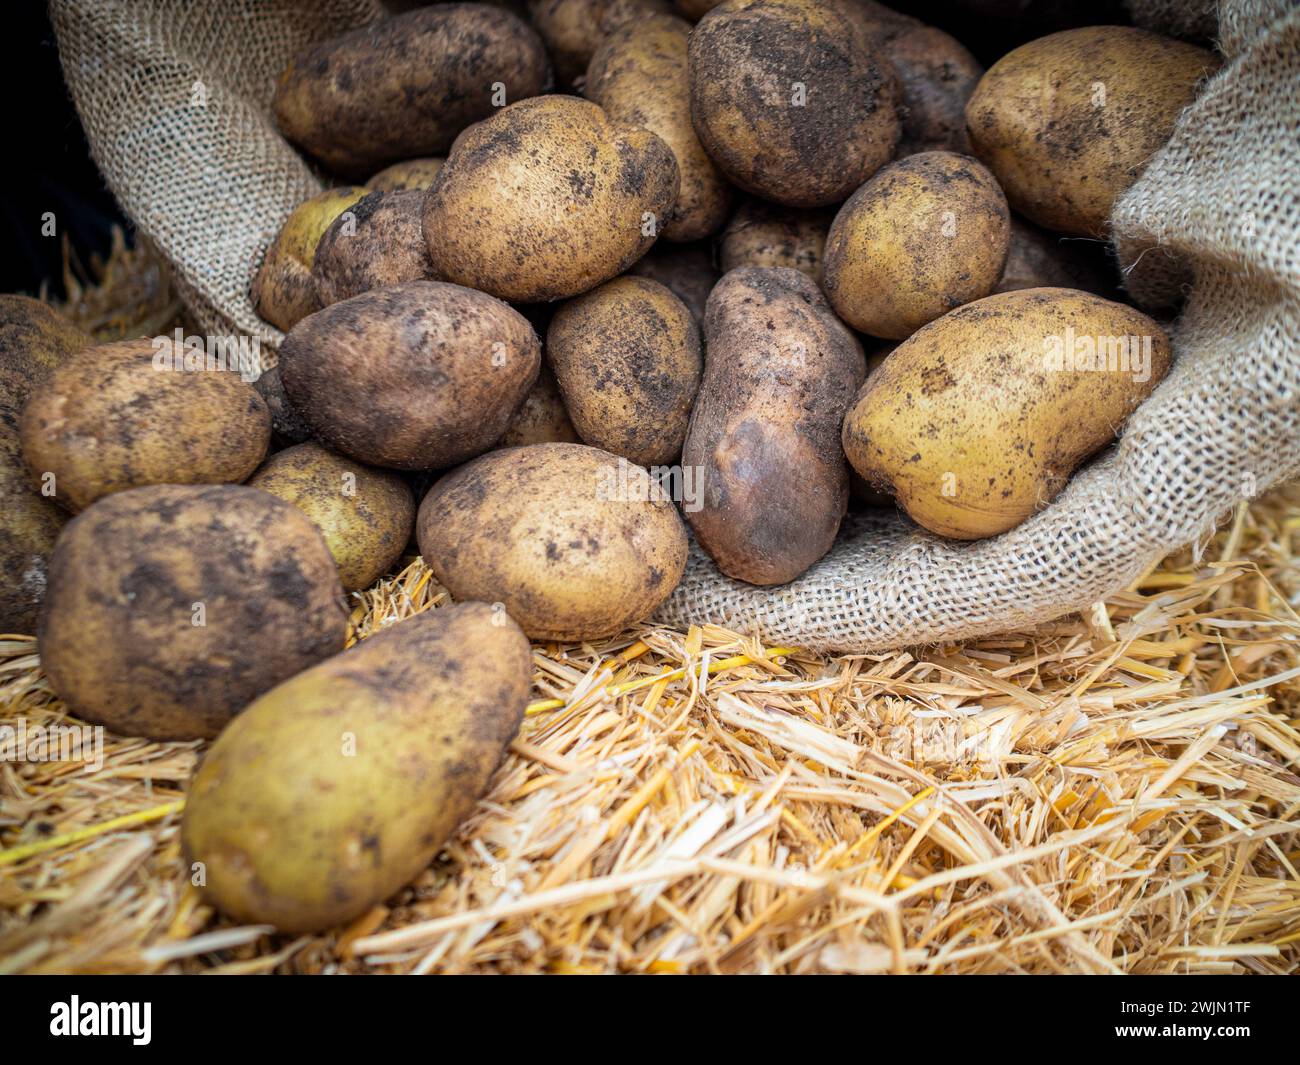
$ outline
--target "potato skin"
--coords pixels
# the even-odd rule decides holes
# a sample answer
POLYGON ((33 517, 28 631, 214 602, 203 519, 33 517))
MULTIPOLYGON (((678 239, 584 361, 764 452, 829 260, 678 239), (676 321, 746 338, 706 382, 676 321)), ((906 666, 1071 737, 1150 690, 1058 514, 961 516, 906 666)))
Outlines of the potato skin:
POLYGON ((1030 288, 1052 287, 1077 289, 1104 296, 1114 291, 1117 282, 1107 276, 1102 264, 1095 261, 1099 254, 1090 255, 1079 247, 1080 241, 1067 241, 1012 214, 1008 256, 995 292, 1004 292, 1030 288))
POLYGON ((544 363, 536 382, 512 417, 506 431, 497 443, 498 448, 516 447, 549 442, 578 442, 579 438, 571 420, 553 375, 544 363))
POLYGON ((247 486, 158 485, 120 492, 101 500, 67 524, 50 561, 48 588, 38 628, 38 651, 54 690, 78 717, 104 724, 120 734, 179 740, 214 736, 248 702, 276 684, 343 648, 348 619, 333 558, 309 518, 283 500, 247 486))
POLYGON ((813 207, 838 203, 892 157, 900 135, 897 79, 849 15, 838 7, 813 0, 725 0, 702 18, 690 37, 689 60, 692 120, 702 145, 728 178, 746 191, 788 206, 813 207), (795 104, 799 84, 805 87, 803 104, 795 104))
POLYGON ((427 157, 402 161, 385 168, 366 180, 366 187, 373 191, 390 192, 413 190, 427 190, 445 163, 445 157, 427 157))
POLYGON ((851 464, 867 481, 890 491, 913 519, 936 534, 961 539, 978 539, 1010 530, 1049 503, 1083 460, 1114 438, 1117 428, 1162 379, 1170 364, 1169 340, 1156 322, 1132 308, 1071 289, 1041 288, 997 294, 964 306, 922 329, 896 348, 858 396, 844 420, 843 446, 851 464), (1134 373, 1056 369, 1047 362, 1049 338, 1065 338, 1069 329, 1078 337, 1151 337, 1150 379, 1144 382, 1134 373))
POLYGON ((272 429, 272 446, 301 443, 310 439, 312 432, 310 428, 293 407, 285 392, 278 365, 266 369, 253 384, 255 388, 266 404, 270 413, 272 429))
POLYGON ((797 268, 820 284, 822 279, 825 242, 835 212, 828 209, 803 209, 784 207, 751 198, 742 203, 733 216, 722 236, 719 247, 720 266, 724 274, 741 266, 797 268))
POLYGON ((67 519, 66 513, 32 486, 22 461, 18 435, 12 428, 0 424, 0 531, 0 634, 34 634, 40 606, 45 594, 49 558, 57 538, 67 519))
POLYGON ((612 33, 623 26, 642 20, 655 13, 666 13, 670 10, 667 0, 529 0, 528 7, 531 21, 545 42, 554 64, 557 82, 563 86, 572 86, 586 75, 590 61, 600 45, 612 33))
POLYGON ((541 360, 540 343, 527 321, 508 305, 483 293, 441 282, 417 281, 373 290, 323 309, 299 323, 286 337, 280 352, 281 377, 290 402, 321 440, 335 450, 366 464, 406 470, 433 469, 454 465, 491 447, 506 430, 512 415, 536 379, 541 360))
POLYGON ((929 152, 913 155, 885 167, 858 190, 839 210, 827 236, 823 286, 838 315, 856 329, 885 339, 902 339, 955 307, 992 293, 1001 275, 1010 241, 1010 217, 1006 200, 991 173, 974 159, 951 152, 929 152))
POLYGON ((662 231, 665 240, 689 242, 714 234, 725 222, 731 199, 731 187, 704 150, 692 125, 687 58, 690 23, 669 15, 657 15, 624 26, 608 36, 595 53, 588 69, 584 94, 602 107, 613 122, 645 128, 661 137, 673 152, 681 175, 678 199, 662 231))
POLYGON ((702 323, 708 296, 720 275, 715 263, 711 243, 702 241, 689 244, 658 244, 648 254, 636 262, 629 271, 631 275, 646 277, 667 287, 687 306, 698 324, 702 323))
POLYGON ((43 302, 25 296, 0 294, 0 426, 16 429, 21 412, 33 387, 47 378, 51 371, 69 357, 95 344, 94 339, 75 326, 56 310, 43 302))
POLYGON ((254 280, 251 293, 255 311, 261 318, 286 331, 303 318, 320 308, 312 275, 315 252, 321 237, 339 215, 358 202, 367 193, 363 187, 345 187, 326 190, 304 202, 291 213, 268 250, 254 280))
POLYGON ((553 318, 547 337, 546 354, 576 430, 583 441, 643 466, 674 463, 679 456, 702 370, 699 329, 686 305, 664 286, 645 277, 620 277, 564 304, 553 318))
POLYGON ((69 358, 33 391, 19 423, 24 459, 34 479, 54 474, 55 500, 74 513, 109 493, 151 484, 241 483, 264 458, 270 439, 270 414, 255 388, 231 370, 156 370, 155 355, 183 359, 172 339, 154 341, 147 338, 96 346, 69 358))
POLYGON ((373 192, 342 213, 323 234, 317 247, 311 273, 319 306, 324 307, 378 287, 432 278, 423 231, 422 217, 425 191, 416 189, 396 192, 373 192))
POLYGON ((686 514, 698 541, 727 575, 758 585, 784 584, 800 574, 828 551, 847 507, 847 467, 837 439, 844 411, 867 373, 861 344, 835 316, 813 280, 791 268, 741 267, 726 274, 711 293, 705 320, 706 364, 683 451, 682 464, 702 478, 702 507, 686 514))
POLYGON ((303 443, 273 455, 252 477, 248 484, 282 498, 304 512, 320 532, 337 565, 344 591, 364 590, 390 569, 410 540, 416 510, 410 487, 399 474, 366 466, 330 452, 316 443, 303 443))
POLYGON ((287 138, 341 175, 360 178, 387 164, 419 157, 443 155, 461 130, 495 111, 493 84, 504 84, 509 102, 536 95, 548 87, 552 76, 545 48, 534 30, 514 14, 488 4, 443 4, 403 14, 314 45, 295 57, 278 79, 272 106, 278 126, 287 138))
POLYGON ((1180 111, 1193 100, 1200 80, 1217 69, 1218 59, 1204 49, 1132 27, 1098 26, 1059 32, 1030 42, 1002 57, 983 77, 966 106, 966 118, 975 154, 993 171, 1014 210, 1048 229, 1079 236, 1106 237, 1112 206, 1140 175, 1150 157, 1168 141, 1180 111))
POLYGON ((579 444, 554 443, 492 452, 448 474, 427 493, 417 517, 417 535, 424 560, 455 598, 500 602, 532 639, 571 641, 608 637, 653 613, 679 582, 686 562, 687 536, 673 502, 651 495, 645 472, 606 452, 579 444))
POLYGON ((359 917, 416 877, 474 808, 519 727, 531 686, 532 664, 529 644, 516 623, 479 602, 434 609, 400 622, 268 692, 239 715, 208 751, 190 786, 181 834, 186 862, 204 864, 204 897, 239 923, 269 923, 286 933, 319 931, 359 917))
POLYGON ((650 247, 676 201, 679 182, 677 164, 671 148, 650 131, 613 124, 598 106, 575 97, 555 95, 523 101, 505 108, 458 138, 425 203, 424 228, 435 275, 518 303, 547 301, 575 296, 623 272, 650 247))

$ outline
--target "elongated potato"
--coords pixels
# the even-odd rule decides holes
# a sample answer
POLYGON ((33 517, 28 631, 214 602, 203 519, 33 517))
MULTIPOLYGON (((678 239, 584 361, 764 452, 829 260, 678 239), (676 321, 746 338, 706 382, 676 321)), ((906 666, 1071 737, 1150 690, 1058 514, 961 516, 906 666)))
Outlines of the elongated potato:
POLYGON ((837 439, 843 414, 867 372, 861 344, 834 315, 813 280, 793 268, 741 267, 726 274, 710 294, 705 324, 706 364, 683 451, 682 466, 693 471, 702 483, 702 506, 686 513, 698 541, 727 575, 756 584, 781 584, 799 575, 828 551, 847 507, 848 469, 837 439))
POLYGON ((652 245, 676 202, 679 180, 676 158, 666 143, 650 131, 613 124, 598 105, 573 97, 554 95, 509 106, 459 137, 425 203, 424 228, 435 275, 516 302, 548 301, 577 295, 623 272, 652 245))
POLYGON ((692 120, 701 142, 718 167, 738 186, 764 198, 791 206, 810 207, 828 205, 842 200, 892 157, 900 135, 897 77, 842 8, 816 0, 726 0, 704 15, 690 36, 689 55, 692 120))
POLYGON ((991 173, 973 158, 950 152, 928 152, 907 157, 882 169, 843 205, 830 228, 825 249, 824 289, 839 316, 856 329, 885 339, 902 339, 957 306, 990 294, 998 283, 1006 259, 1010 236, 1009 208, 991 173))
POLYGON ((493 451, 448 474, 427 493, 416 519, 420 551, 439 581, 459 600, 478 599, 501 603, 531 638, 551 640, 581 640, 608 637, 651 615, 679 582, 686 562, 687 537, 666 485, 652 482, 643 468, 586 445, 556 443, 493 451))
POLYGON ((286 337, 280 352, 280 372, 288 399, 318 437, 336 451, 370 465, 412 470, 448 467, 490 448, 502 434, 536 378, 540 365, 540 343, 527 321, 508 305, 484 293, 441 282, 417 281, 373 290, 332 305, 303 320, 286 337))
POLYGON ((680 193, 663 230, 665 240, 690 241, 713 235, 725 222, 731 198, 731 187, 705 151, 691 123, 687 49, 691 28, 687 21, 668 15, 657 15, 631 23, 610 34, 596 52, 589 67, 584 92, 587 98, 601 106, 613 122, 645 128, 661 137, 674 153, 680 175, 680 193))
POLYGON ((547 335, 546 353, 574 425, 583 441, 644 466, 673 463, 679 457, 702 368, 699 329, 686 305, 664 286, 645 277, 620 277, 566 303, 555 315, 547 335))
POLYGON ((348 618, 335 564, 318 531, 300 510, 268 493, 239 485, 158 485, 116 493, 97 502, 67 525, 53 552, 45 601, 38 628, 38 649, 53 689, 77 716, 105 725, 122 735, 175 740, 214 737, 247 703, 274 685, 343 648, 348 618))
POLYGON ((1030 42, 1005 55, 985 74, 967 104, 966 119, 976 155, 993 171, 1015 210, 1048 229, 1081 236, 1105 237, 1113 204, 1132 185, 1152 155, 1168 141, 1180 112, 1193 101, 1199 81, 1217 69, 1218 59, 1204 49, 1132 27, 1096 26, 1059 32, 1030 42))
POLYGON ((0 295, 0 425, 17 430, 19 417, 33 387, 46 379, 52 370, 73 355, 94 345, 95 340, 47 304, 24 295, 0 295))
POLYGON ((325 307, 376 288, 432 278, 422 220, 425 191, 415 190, 370 193, 339 216, 323 234, 317 246, 311 271, 319 307, 325 307))
POLYGON ((251 704, 212 745, 190 785, 181 835, 186 859, 202 877, 204 897, 240 923, 268 923, 287 933, 316 931, 344 923, 370 910, 421 873, 484 792, 522 719, 531 684, 531 651, 517 624, 484 604, 469 603, 432 610, 397 623, 344 653, 290 679, 251 704))
POLYGON ((962 307, 920 330, 894 350, 860 393, 843 422, 843 448, 854 468, 870 482, 891 492, 914 520, 931 531, 958 539, 978 539, 1010 530, 1052 500, 1084 459, 1112 440, 1128 415, 1158 384, 1171 364, 1168 338, 1157 323, 1133 308, 1069 289, 1040 288, 996 294, 962 307))
POLYGON ((740 266, 787 267, 800 270, 820 284, 822 279, 825 242, 835 212, 827 209, 803 209, 784 207, 749 198, 736 211, 723 234, 719 246, 720 266, 724 274, 740 266))
POLYGON ((534 30, 514 14, 486 4, 440 4, 387 19, 310 47, 294 58, 279 78, 273 101, 274 116, 284 136, 341 175, 359 179, 392 162, 443 154, 463 128, 491 114, 499 105, 536 95, 548 87, 552 76, 545 48, 534 30))
POLYGON ((32 486, 21 458, 18 434, 5 425, 0 424, 0 575, 0 634, 34 634, 39 610, 45 593, 49 560, 56 540, 68 517, 66 513, 32 486))

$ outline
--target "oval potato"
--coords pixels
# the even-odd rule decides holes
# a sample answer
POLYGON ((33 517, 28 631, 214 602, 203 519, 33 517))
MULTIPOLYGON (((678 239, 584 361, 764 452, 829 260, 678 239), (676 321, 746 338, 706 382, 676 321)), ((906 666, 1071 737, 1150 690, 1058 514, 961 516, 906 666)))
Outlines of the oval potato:
POLYGON ((311 271, 319 307, 325 307, 376 288, 412 281, 432 279, 422 221, 425 191, 416 189, 393 192, 372 192, 342 213, 323 234, 317 247, 311 271))
POLYGON ((553 375, 547 367, 543 365, 536 382, 512 417, 506 431, 497 443, 498 447, 516 447, 549 442, 578 442, 579 438, 574 428, 553 375))
POLYGON ((740 266, 787 267, 799 270, 820 284, 822 279, 825 242, 835 212, 828 209, 804 209, 785 207, 750 198, 738 208, 723 234, 719 246, 720 265, 724 274, 740 266))

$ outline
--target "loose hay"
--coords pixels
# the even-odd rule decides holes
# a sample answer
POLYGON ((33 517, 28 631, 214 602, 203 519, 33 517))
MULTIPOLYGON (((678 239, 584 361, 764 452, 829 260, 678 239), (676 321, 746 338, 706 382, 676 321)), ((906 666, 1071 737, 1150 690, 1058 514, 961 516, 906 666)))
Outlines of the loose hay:
MULTIPOLYGON (((1300 970, 1300 567, 1300 488, 1289 487, 1242 511, 1198 556, 1185 551, 1091 612, 1030 631, 907 652, 829 658, 769 647, 727 630, 646 628, 596 646, 535 645, 535 700, 488 796, 419 881, 341 932, 291 940, 262 927, 232 927, 203 904, 179 856, 179 808, 201 746, 106 736, 102 768, 62 762, 0 763, 0 972, 33 972, 1220 972, 1286 973, 1300 970)), ((40 726, 66 721, 27 638, 0 638, 0 724, 40 726)), ((355 599, 354 638, 448 600, 419 559, 355 599)))

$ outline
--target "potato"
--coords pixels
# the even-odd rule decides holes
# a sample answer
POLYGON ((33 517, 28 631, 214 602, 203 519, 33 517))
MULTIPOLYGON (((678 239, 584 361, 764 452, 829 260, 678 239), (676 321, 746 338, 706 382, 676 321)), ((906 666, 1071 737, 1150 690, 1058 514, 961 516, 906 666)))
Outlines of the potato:
POLYGON ((305 443, 287 449, 271 457, 250 480, 249 484, 284 499, 306 514, 321 533, 338 566, 340 578, 345 592, 367 588, 390 569, 410 540, 416 510, 410 488, 400 474, 365 466, 337 455, 314 443, 305 443))
POLYGON ((173 741, 213 736, 248 702, 271 687, 343 648, 348 618, 333 557, 309 519, 289 503, 247 486, 157 485, 118 493, 99 501, 67 525, 53 552, 45 601, 38 628, 38 651, 53 688, 76 716, 105 725, 123 735, 173 741))
POLYGON ((684 303, 662 284, 642 277, 620 277, 566 303, 553 318, 547 337, 546 353, 573 424, 583 441, 643 466, 674 463, 680 455, 691 407, 700 382, 702 359, 698 326, 684 303))
POLYGON ((0 529, 0 634, 34 634, 37 617, 45 592, 49 558, 57 538, 67 518, 66 513, 32 486, 22 461, 17 433, 6 425, 0 424, 0 529))
POLYGON ((143 339, 98 345, 63 361, 32 393, 19 423, 24 459, 34 478, 53 476, 54 499, 74 513, 109 493, 150 484, 240 483, 253 472, 266 454, 270 436, 270 414, 255 388, 230 369, 207 369, 203 349, 178 346, 171 338, 143 339))
POLYGON ((869 31, 869 37, 887 57, 898 77, 901 93, 902 135, 897 151, 898 158, 922 152, 945 150, 969 154, 972 149, 965 122, 965 106, 984 72, 984 68, 962 44, 950 35, 932 26, 898 27, 876 22, 869 31))
POLYGON ((623 272, 650 247, 676 202, 679 178, 673 150, 651 131, 613 124, 598 105, 573 97, 554 95, 513 104, 459 137, 425 203, 424 228, 435 275, 516 302, 537 302, 571 297, 623 272))
POLYGON ((822 278, 825 240, 835 212, 827 209, 802 209, 785 207, 750 198, 739 207, 722 236, 719 247, 720 265, 724 274, 740 266, 787 267, 800 270, 820 284, 822 278))
POLYGON ((290 402, 324 444, 365 464, 408 470, 433 469, 457 464, 490 448, 504 432, 512 416, 535 381, 540 365, 540 343, 525 319, 506 304, 483 293, 440 282, 416 281, 373 290, 330 306, 300 322, 285 339, 280 352, 281 377, 290 402))
POLYGON ((714 263, 712 247, 707 241, 683 245, 664 244, 653 247, 648 254, 633 265, 628 273, 656 281, 668 288, 688 307, 697 323, 702 323, 708 296, 720 275, 714 263))
POLYGON ((731 187, 704 150, 691 123, 690 92, 687 65, 687 46, 692 26, 687 21, 668 15, 658 15, 624 26, 608 36, 593 57, 587 73, 585 96, 602 107, 613 122, 647 129, 661 137, 674 153, 680 176, 679 196, 663 229, 665 240, 690 241, 713 235, 725 222, 731 199, 731 187))
POLYGON ((268 923, 285 933, 317 931, 353 920, 383 901, 425 869, 460 822, 472 812, 519 727, 531 685, 532 664, 529 644, 515 623, 484 604, 469 603, 432 610, 400 622, 338 656, 288 680, 250 705, 212 746, 192 780, 180 835, 186 861, 203 869, 205 898, 240 924, 268 923))
POLYGON ((254 383, 254 387, 267 405, 270 414, 274 444, 296 444, 309 440, 312 434, 311 429, 292 406, 285 392, 278 365, 264 371, 254 383))
POLYGON ((595 52, 606 37, 622 26, 637 22, 656 12, 668 12, 668 0, 528 0, 530 19, 547 45, 559 84, 569 86, 582 79, 595 52))
POLYGON ((311 274, 316 249, 321 237, 337 217, 366 195, 366 188, 346 187, 327 190, 307 200, 292 212, 267 252, 253 283, 251 295, 255 311, 261 318, 286 331, 300 320, 320 308, 311 274))
POLYGON ((277 81, 272 110, 282 134, 338 174, 360 178, 387 164, 419 157, 442 155, 463 128, 492 114, 501 104, 534 96, 550 86, 551 74, 545 48, 534 30, 515 15, 490 5, 442 4, 400 15, 308 47, 293 59, 277 81))
POLYGON ((543 364, 536 382, 512 417, 506 431, 497 443, 498 447, 515 447, 548 442, 578 442, 578 437, 553 376, 548 368, 543 364))
POLYGON ((1095 246, 1079 247, 1086 242, 1062 239, 1012 214, 1011 219, 1010 244, 1006 263, 995 292, 1013 291, 1027 288, 1056 287, 1077 289, 1104 296, 1116 289, 1116 282, 1106 271, 1105 252, 1095 246))
POLYGON ((320 307, 325 307, 378 287, 433 278, 421 224, 425 192, 419 189, 395 192, 377 192, 369 194, 335 220, 320 239, 312 268, 312 277, 320 307))
POLYGON ((814 207, 840 202, 891 158, 900 135, 897 80, 892 71, 843 9, 813 0, 726 0, 702 18, 690 37, 689 62, 692 119, 702 144, 721 170, 741 189, 789 206, 814 207))
POLYGON ((45 379, 53 369, 72 355, 94 345, 95 341, 47 304, 22 295, 0 295, 0 426, 16 430, 21 412, 33 387, 45 379))
POLYGON ((578 444, 552 443, 492 452, 448 474, 427 493, 416 520, 421 555, 455 598, 499 602, 533 639, 573 641, 603 638, 649 616, 667 598, 682 576, 687 552, 687 535, 666 487, 652 482, 645 470, 598 449, 578 444))
POLYGON ((1170 344, 1159 324, 1132 308, 1080 292, 1055 287, 997 294, 961 307, 917 332, 894 350, 856 399, 842 426, 844 450, 855 469, 869 482, 889 490, 917 523, 942 536, 976 540, 1010 530, 1050 502, 1082 461, 1110 441, 1129 414, 1165 375, 1170 363, 1170 344))
POLYGON ((1193 100, 1200 81, 1217 69, 1218 60, 1204 49, 1131 27, 1099 26, 1064 31, 1029 42, 1004 56, 983 76, 965 110, 975 154, 994 172, 1013 209, 1048 229, 1079 236, 1106 237, 1112 205, 1135 181, 1152 155, 1168 141, 1179 113, 1193 100))
POLYGON ((445 163, 445 157, 428 157, 403 161, 392 165, 371 176, 366 182, 366 186, 373 191, 393 192, 417 189, 427 190, 445 163))
POLYGON ((993 176, 976 160, 949 151, 915 154, 886 167, 860 188, 841 208, 831 226, 826 243, 823 288, 839 316, 856 330, 887 339, 901 339, 956 307, 992 293, 1001 275, 1009 247, 1010 221, 1007 203, 993 176))
POLYGON ((843 414, 866 372, 862 346, 833 313, 813 280, 793 268, 741 267, 725 275, 710 295, 705 323, 707 363, 683 448, 682 465, 700 477, 701 507, 685 511, 698 541, 727 575, 759 585, 781 584, 794 578, 827 553, 848 505, 847 467, 837 439, 843 414))

